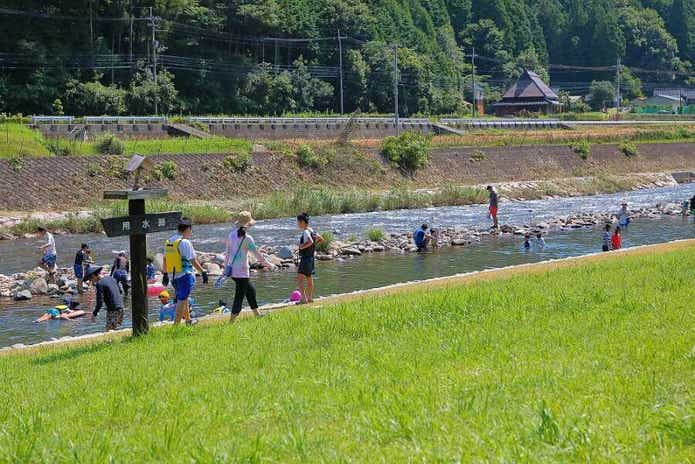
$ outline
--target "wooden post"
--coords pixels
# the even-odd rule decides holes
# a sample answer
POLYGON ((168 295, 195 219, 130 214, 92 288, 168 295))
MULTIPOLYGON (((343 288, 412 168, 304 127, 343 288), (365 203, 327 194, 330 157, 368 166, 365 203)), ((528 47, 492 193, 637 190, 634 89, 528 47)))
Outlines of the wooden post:
MULTIPOLYGON (((148 324, 148 312, 147 289, 146 268, 147 246, 147 239, 145 233, 137 233, 130 236, 131 279, 132 291, 132 315, 133 335, 137 336, 147 333, 149 329, 148 324)), ((129 199, 128 215, 132 217, 145 215, 145 199, 129 199)))
POLYGON ((128 216, 102 219, 101 222, 107 236, 112 237, 129 235, 130 249, 132 295, 131 300, 133 335, 137 336, 146 334, 149 328, 148 323, 147 281, 146 276, 147 241, 146 236, 149 233, 161 232, 176 229, 181 220, 182 212, 166 212, 150 214, 146 214, 145 199, 159 198, 166 196, 167 191, 163 189, 141 189, 139 190, 117 190, 104 192, 104 199, 111 200, 128 200, 128 216))

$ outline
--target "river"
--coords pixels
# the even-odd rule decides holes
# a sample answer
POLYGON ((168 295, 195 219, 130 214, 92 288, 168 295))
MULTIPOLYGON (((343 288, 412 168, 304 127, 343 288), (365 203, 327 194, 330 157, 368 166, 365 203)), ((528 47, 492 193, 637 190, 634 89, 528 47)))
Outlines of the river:
MULTIPOLYGON (((372 254, 350 259, 318 263, 317 296, 347 292, 407 281, 418 280, 464 272, 585 254, 601 250, 601 230, 584 228, 551 233, 547 238, 548 246, 543 250, 528 252, 522 251, 520 237, 505 236, 486 238, 467 247, 446 247, 434 253, 422 255, 393 253, 372 254)), ((617 194, 533 201, 507 202, 501 204, 501 223, 520 225, 536 222, 575 212, 599 212, 616 210, 622 200, 628 201, 631 208, 646 207, 690 198, 695 192, 695 184, 676 187, 642 190, 617 194)), ((317 217, 313 223, 317 230, 332 230, 338 233, 337 238, 353 235, 362 236, 371 226, 397 232, 413 229, 425 220, 436 227, 481 227, 487 224, 486 207, 479 205, 459 207, 448 207, 317 217)), ((51 321, 39 324, 32 322, 49 306, 57 302, 44 297, 23 302, 0 300, 0 347, 20 343, 31 343, 69 335, 73 336, 98 331, 103 328, 103 314, 95 325, 86 318, 69 321, 51 321)), ((642 219, 634 221, 625 233, 623 239, 626 247, 693 237, 695 229, 691 219, 676 217, 664 217, 657 219, 642 219)), ((37 258, 36 240, 23 239, 0 242, 0 272, 7 274, 28 269, 37 258)), ((261 304, 285 300, 294 288, 295 274, 290 272, 259 272, 254 275, 261 304)), ((74 250, 82 241, 90 243, 99 264, 111 261, 111 251, 127 248, 127 241, 121 238, 108 238, 102 235, 55 236, 59 250, 74 250)), ((290 244, 298 235, 293 218, 260 221, 251 231, 258 244, 290 244)), ((223 246, 223 238, 231 226, 227 224, 194 227, 194 244, 199 250, 219 252, 223 246)), ((216 290, 210 285, 196 292, 198 310, 204 312, 212 310, 221 298, 231 303, 234 283, 230 282, 222 290, 216 290)), ((149 238, 152 251, 158 251, 165 235, 159 234, 149 238)), ((63 251, 59 257, 59 265, 68 266, 74 253, 63 251)), ((85 309, 91 309, 93 294, 82 297, 85 309)), ((151 301, 151 318, 155 320, 158 308, 155 301, 151 301)))

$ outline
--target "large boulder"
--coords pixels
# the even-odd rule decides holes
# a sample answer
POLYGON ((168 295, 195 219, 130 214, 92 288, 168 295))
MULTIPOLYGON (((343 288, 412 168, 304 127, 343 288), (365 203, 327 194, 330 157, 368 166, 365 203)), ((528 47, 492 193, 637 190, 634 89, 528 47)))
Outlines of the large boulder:
POLYGON ((17 292, 16 292, 13 298, 17 301, 28 300, 32 299, 32 294, 30 290, 21 290, 17 292))
POLYGON ((217 276, 222 274, 222 270, 220 266, 217 264, 213 262, 208 262, 203 265, 209 275, 217 276))
POLYGON ((31 282, 30 289, 31 293, 37 295, 44 295, 48 293, 48 285, 47 281, 43 278, 38 278, 31 282))
POLYGON ((287 246, 283 246, 279 248, 278 253, 278 257, 282 259, 291 259, 294 257, 294 253, 292 249, 287 246))

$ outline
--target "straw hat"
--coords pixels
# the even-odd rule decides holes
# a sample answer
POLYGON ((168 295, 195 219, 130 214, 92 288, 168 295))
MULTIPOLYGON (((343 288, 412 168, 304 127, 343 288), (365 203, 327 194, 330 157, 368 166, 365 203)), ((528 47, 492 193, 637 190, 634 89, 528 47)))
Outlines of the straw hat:
POLYGON ((257 222, 253 218, 251 212, 247 211, 243 211, 236 214, 234 220, 237 225, 241 227, 248 227, 253 225, 257 222))

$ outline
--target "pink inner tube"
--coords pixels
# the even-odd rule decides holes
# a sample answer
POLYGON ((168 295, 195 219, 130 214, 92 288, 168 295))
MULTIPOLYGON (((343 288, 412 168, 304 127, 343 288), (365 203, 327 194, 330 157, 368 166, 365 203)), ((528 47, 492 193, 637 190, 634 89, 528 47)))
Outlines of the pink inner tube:
POLYGON ((154 284, 152 285, 148 285, 147 294, 147 295, 151 297, 154 296, 158 296, 164 289, 165 291, 165 287, 160 284, 154 284))

